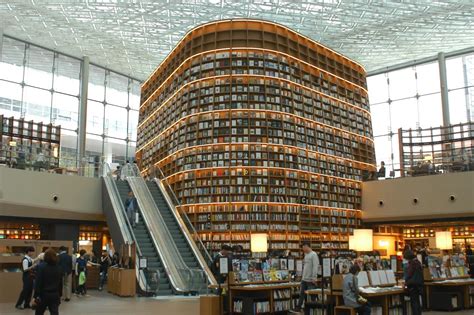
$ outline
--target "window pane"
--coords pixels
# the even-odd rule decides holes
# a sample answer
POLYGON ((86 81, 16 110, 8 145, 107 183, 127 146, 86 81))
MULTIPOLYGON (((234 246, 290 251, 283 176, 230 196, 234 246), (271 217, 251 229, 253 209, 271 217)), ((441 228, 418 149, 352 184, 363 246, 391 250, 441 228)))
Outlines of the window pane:
POLYGON ((105 70, 92 65, 90 66, 89 75, 88 98, 91 99, 102 102, 104 101, 105 93, 105 89, 104 85, 105 79, 105 70))
POLYGON ((390 131, 390 113, 388 103, 381 103, 383 104, 372 105, 370 108, 372 120, 373 133, 375 136, 379 135, 388 134, 390 131))
POLYGON ((440 92, 436 94, 424 96, 419 98, 418 102, 419 110, 419 126, 422 128, 427 128, 441 126, 443 122, 442 117, 442 112, 441 99, 440 92))
POLYGON ((71 131, 65 129, 61 129, 61 138, 60 161, 60 166, 63 167, 75 168, 77 164, 76 160, 77 156, 77 132, 71 131))
POLYGON ((54 90, 59 91, 73 95, 79 95, 80 87, 80 70, 81 64, 79 60, 78 60, 61 55, 58 55, 56 59, 55 71, 54 84, 54 90))
POLYGON ((389 164, 391 169, 391 152, 392 154, 391 147, 390 136, 380 136, 374 138, 375 148, 376 157, 377 165, 380 165, 383 160, 386 164, 386 167, 389 168, 389 164))
POLYGON ((92 101, 88 101, 87 116, 87 131, 88 133, 92 133, 100 135, 102 135, 104 130, 103 128, 104 108, 103 104, 98 102, 92 101))
POLYGON ((429 93, 440 92, 439 69, 438 62, 433 62, 435 63, 430 63, 416 66, 417 78, 417 90, 419 95, 424 95, 429 93))
POLYGON ((126 155, 126 147, 127 149, 126 143, 124 140, 120 140, 109 138, 105 138, 104 145, 104 152, 105 160, 109 163, 118 163, 122 164, 127 160, 126 155))
POLYGON ((128 78, 114 73, 110 71, 110 75, 108 77, 107 82, 106 99, 107 103, 108 103, 125 107, 128 105, 128 78))
POLYGON ((21 85, 18 84, 5 82, 0 80, 0 113, 8 117, 12 117, 19 118, 21 117, 21 104, 22 90, 21 85))
POLYGON ((48 89, 52 88, 52 77, 53 60, 54 56, 53 52, 48 51, 34 46, 30 46, 26 52, 26 60, 25 79, 25 83, 37 87, 48 89))
POLYGON ((392 103, 390 108, 391 112, 391 121, 392 131, 396 133, 399 128, 407 129, 411 128, 413 129, 417 128, 418 116, 417 102, 415 98, 411 98, 411 99, 396 101, 392 103))
POLYGON ((107 105, 105 109, 105 126, 104 133, 106 136, 124 139, 127 137, 127 111, 125 108, 121 108, 116 106, 107 105))
POLYGON ((130 141, 128 144, 128 153, 127 151, 128 160, 133 161, 135 160, 135 154, 136 146, 136 142, 134 142, 130 141))
POLYGON ((138 117, 139 113, 137 112, 139 111, 131 110, 129 112, 129 131, 128 129, 129 134, 128 136, 130 140, 135 141, 136 141, 137 137, 137 133, 138 117))
POLYGON ((132 81, 131 84, 129 104, 130 108, 138 110, 140 105, 140 83, 136 81, 132 81))
POLYGON ((66 128, 74 130, 78 128, 78 109, 79 99, 76 97, 62 94, 58 93, 53 93, 53 105, 52 114, 53 124, 60 125, 64 128, 66 128))
POLYGON ((461 90, 449 91, 449 106, 450 124, 456 124, 468 122, 468 114, 467 116, 468 109, 466 105, 466 98, 465 89, 459 89, 461 90))
POLYGON ((369 97, 370 104, 373 104, 388 101, 388 91, 387 78, 386 74, 380 74, 375 76, 371 76, 367 78, 369 97))
POLYGON ((463 87, 465 86, 464 73, 462 58, 463 57, 457 57, 450 59, 446 60, 447 77, 448 89, 454 89, 458 88, 463 87))
POLYGON ((389 83, 390 99, 395 100, 408 97, 415 96, 416 94, 416 87, 415 74, 414 69, 410 67, 411 68, 406 68, 388 73, 389 79, 389 83))
POLYGON ((95 177, 99 176, 99 165, 102 155, 103 141, 102 137, 88 134, 86 136, 86 156, 84 172, 85 176, 91 177, 95 177))
POLYGON ((25 113, 25 120, 34 120, 35 122, 39 122, 50 123, 51 109, 51 92, 40 89, 28 87, 24 87, 24 99, 23 105, 25 113))
POLYGON ((3 37, 2 54, 0 60, 0 79, 4 79, 16 82, 22 82, 23 78, 23 64, 25 45, 18 41, 9 38, 3 37))

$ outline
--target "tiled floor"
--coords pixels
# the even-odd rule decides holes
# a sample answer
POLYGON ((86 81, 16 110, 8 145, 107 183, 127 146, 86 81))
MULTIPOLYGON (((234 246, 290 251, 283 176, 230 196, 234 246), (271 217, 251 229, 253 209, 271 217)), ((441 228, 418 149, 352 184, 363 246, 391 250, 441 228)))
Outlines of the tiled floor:
MULTIPOLYGON (((195 297, 147 298, 120 298, 105 292, 99 292, 90 290, 89 296, 83 297, 78 297, 74 296, 70 302, 61 304, 60 309, 60 314, 73 315, 95 314, 106 315, 130 314, 135 315, 161 314, 168 315, 199 315, 199 299, 195 297)), ((34 314, 31 310, 16 310, 13 304, 0 303, 0 315, 34 314)), ((474 315, 474 310, 466 310, 468 311, 449 312, 427 312, 422 314, 431 315, 474 315)))

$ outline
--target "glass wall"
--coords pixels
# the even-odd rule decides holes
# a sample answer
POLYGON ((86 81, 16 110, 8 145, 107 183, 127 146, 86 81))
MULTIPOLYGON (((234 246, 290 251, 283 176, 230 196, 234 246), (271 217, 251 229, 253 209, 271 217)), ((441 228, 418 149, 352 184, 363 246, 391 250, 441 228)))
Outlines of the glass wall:
MULTIPOLYGON (((372 76, 367 78, 377 163, 385 162, 387 171, 395 171, 395 175, 399 177, 400 161, 399 157, 398 128, 413 129, 441 126, 443 123, 438 62, 436 61, 372 76)), ((450 120, 452 124, 472 121, 474 117, 474 54, 446 59, 449 95, 450 113, 450 120)))
MULTIPOLYGON (((61 156, 60 165, 66 167, 76 167, 77 151, 81 60, 67 56, 4 36, 0 66, 0 114, 39 122, 50 123, 61 126, 61 156)), ((136 128, 138 121, 138 111, 140 99, 140 82, 106 69, 91 65, 90 71, 87 120, 86 154, 91 163, 102 157, 109 162, 120 163, 134 157, 136 142, 136 128)))

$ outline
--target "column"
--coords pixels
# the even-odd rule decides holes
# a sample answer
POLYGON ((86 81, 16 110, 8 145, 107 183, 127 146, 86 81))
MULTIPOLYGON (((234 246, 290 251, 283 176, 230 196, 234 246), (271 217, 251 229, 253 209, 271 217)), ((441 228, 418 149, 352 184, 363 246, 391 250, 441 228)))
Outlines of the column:
POLYGON ((78 140, 78 157, 77 164, 79 171, 79 175, 84 175, 84 170, 85 162, 84 164, 85 155, 86 135, 87 113, 88 86, 89 78, 89 57, 85 56, 83 58, 81 72, 81 87, 80 94, 79 117, 78 140))
POLYGON ((440 87, 442 107, 443 122, 443 126, 450 126, 449 103, 449 99, 447 82, 446 59, 444 53, 440 52, 438 55, 439 74, 440 80, 440 87))
POLYGON ((3 28, 0 27, 0 62, 2 62, 2 56, 3 40, 3 28))

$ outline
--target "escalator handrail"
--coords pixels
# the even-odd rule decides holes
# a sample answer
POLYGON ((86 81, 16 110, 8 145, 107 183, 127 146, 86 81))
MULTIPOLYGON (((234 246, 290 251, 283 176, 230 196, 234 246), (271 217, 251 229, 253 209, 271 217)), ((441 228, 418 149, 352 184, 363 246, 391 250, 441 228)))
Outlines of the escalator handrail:
POLYGON ((188 292, 190 291, 186 284, 185 278, 182 271, 184 270, 192 275, 192 272, 183 260, 163 219, 157 208, 145 182, 141 176, 134 175, 128 176, 127 180, 134 191, 136 197, 139 204, 139 208, 142 212, 142 216, 150 233, 150 235, 159 254, 165 270, 172 285, 177 292, 188 292), (155 220, 150 219, 152 214, 155 220), (160 243, 165 244, 164 246, 159 246, 160 243), (157 238, 161 238, 161 242, 157 238))
MULTIPOLYGON (((188 228, 183 220, 183 216, 190 222, 186 214, 182 215, 179 213, 177 211, 171 200, 169 200, 169 196, 165 188, 162 181, 155 177, 154 181, 157 185, 161 192, 165 192, 167 193, 163 195, 173 215, 181 229, 197 260, 202 269, 200 269, 200 272, 204 272, 206 274, 207 282, 212 285, 217 285, 217 281, 209 268, 209 266, 204 257, 199 249, 188 228)), ((195 233, 196 239, 201 245, 204 250, 206 250, 202 241, 194 228, 194 227, 191 223, 191 227, 193 228, 193 233, 195 233)), ((207 255, 210 254, 206 251, 207 255)))
MULTIPOLYGON (((180 211, 180 216, 185 218, 188 228, 189 230, 190 228, 193 235, 194 235, 196 240, 198 241, 202 248, 206 259, 207 259, 208 263, 208 264, 212 263, 212 258, 210 254, 202 241, 202 240, 198 233, 185 211, 180 211)), ((181 204, 179 200, 174 191, 168 182, 164 174, 161 169, 162 168, 156 167, 158 169, 163 180, 159 181, 162 183, 167 183, 165 184, 169 187, 167 191, 170 191, 173 197, 175 202, 175 206, 181 206, 181 204)))
MULTIPOLYGON (((140 247, 136 239, 131 226, 129 220, 125 216, 125 211, 124 206, 120 198, 120 194, 117 187, 116 182, 112 175, 112 172, 110 166, 106 161, 102 165, 102 176, 106 185, 106 187, 110 187, 112 190, 111 195, 109 191, 109 193, 114 211, 116 206, 118 209, 118 213, 116 212, 117 219, 119 220, 119 227, 123 234, 126 243, 130 243, 134 242, 136 247, 136 262, 142 256, 140 247), (125 225, 126 228, 121 228, 125 225)), ((148 287, 146 278, 143 273, 143 271, 136 268, 137 276, 139 284, 142 290, 146 292, 148 287)))

